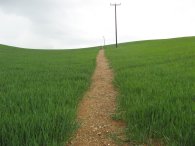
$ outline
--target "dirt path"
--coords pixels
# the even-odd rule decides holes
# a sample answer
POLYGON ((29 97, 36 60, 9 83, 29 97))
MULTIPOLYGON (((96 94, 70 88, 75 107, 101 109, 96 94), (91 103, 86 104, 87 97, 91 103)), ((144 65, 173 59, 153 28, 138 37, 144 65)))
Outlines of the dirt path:
POLYGON ((104 50, 100 50, 97 59, 97 64, 96 69, 93 75, 92 80, 91 86, 85 95, 80 105, 78 113, 78 118, 80 123, 81 123, 80 127, 77 132, 74 139, 67 145, 72 146, 109 146, 122 145, 118 139, 120 137, 123 135, 123 131, 124 125, 123 123, 114 121, 111 117, 115 112, 116 105, 115 98, 117 93, 113 86, 112 82, 113 78, 113 74, 104 55, 104 50))

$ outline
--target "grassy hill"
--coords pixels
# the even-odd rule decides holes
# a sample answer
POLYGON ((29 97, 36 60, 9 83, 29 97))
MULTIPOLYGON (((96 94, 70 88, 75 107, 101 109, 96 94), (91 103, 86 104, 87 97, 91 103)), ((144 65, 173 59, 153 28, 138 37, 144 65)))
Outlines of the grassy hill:
MULTIPOLYGON (((115 79, 114 83, 119 92, 117 99, 118 103, 118 110, 114 119, 124 120, 127 124, 127 134, 128 140, 134 143, 159 143, 163 142, 167 145, 174 146, 194 146, 195 140, 195 67, 195 37, 189 37, 164 40, 158 40, 134 42, 120 44, 117 49, 113 46, 106 46, 106 55, 108 58, 115 74, 115 79)), ((91 76, 95 68, 95 62, 98 49, 96 48, 69 50, 40 50, 24 49, 0 45, 0 130, 0 146, 17 146, 26 145, 30 146, 41 145, 54 146, 63 145, 68 139, 77 127, 76 118, 76 112, 78 103, 89 85, 91 76)))
POLYGON ((115 83, 120 93, 118 97, 119 106, 118 113, 115 118, 124 120, 127 124, 127 135, 130 141, 137 141, 151 143, 151 139, 158 142, 163 141, 168 145, 175 146, 194 146, 195 142, 195 102, 195 37, 190 37, 188 38, 180 38, 165 40, 144 41, 120 44, 117 49, 113 46, 106 47, 106 54, 115 72, 115 83))
POLYGON ((71 50, 51 51, 23 49, 0 45, 0 121, 0 145, 3 146, 55 146, 63 145, 67 140, 75 129, 77 125, 75 121, 77 105, 89 85, 91 76, 94 70, 96 62, 96 57, 98 50, 96 48, 76 50, 71 50))

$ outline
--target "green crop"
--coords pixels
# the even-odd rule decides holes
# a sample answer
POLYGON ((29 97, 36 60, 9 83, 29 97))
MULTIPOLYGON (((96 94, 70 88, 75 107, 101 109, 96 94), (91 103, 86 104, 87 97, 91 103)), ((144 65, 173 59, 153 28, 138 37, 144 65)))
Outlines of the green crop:
POLYGON ((195 85, 195 37, 191 37, 187 38, 181 38, 165 40, 146 41, 127 43, 121 44, 117 49, 113 46, 106 47, 106 55, 110 61, 115 73, 115 80, 114 82, 120 93, 117 99, 119 104, 118 113, 116 116, 120 119, 124 120, 127 124, 127 135, 130 141, 148 142, 151 139, 162 141, 171 146, 194 146, 195 142, 195 85))
POLYGON ((72 50, 54 51, 22 49, 0 45, 0 146, 56 146, 63 145, 68 139, 77 127, 76 118, 76 112, 78 103, 89 85, 91 76, 95 68, 98 49, 94 48, 88 49, 72 50))

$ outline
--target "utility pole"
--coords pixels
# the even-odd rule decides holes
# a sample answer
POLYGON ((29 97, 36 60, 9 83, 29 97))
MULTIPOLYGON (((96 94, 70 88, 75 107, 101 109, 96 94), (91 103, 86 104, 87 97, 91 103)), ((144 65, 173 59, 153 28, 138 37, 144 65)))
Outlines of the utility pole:
POLYGON ((104 41, 103 46, 105 46, 105 37, 103 35, 103 43, 104 41))
POLYGON ((110 6, 115 6, 115 28, 116 42, 116 49, 118 46, 118 39, 117 32, 118 34, 117 29, 117 6, 120 6, 121 4, 122 3, 118 4, 114 3, 116 4, 110 4, 110 6))

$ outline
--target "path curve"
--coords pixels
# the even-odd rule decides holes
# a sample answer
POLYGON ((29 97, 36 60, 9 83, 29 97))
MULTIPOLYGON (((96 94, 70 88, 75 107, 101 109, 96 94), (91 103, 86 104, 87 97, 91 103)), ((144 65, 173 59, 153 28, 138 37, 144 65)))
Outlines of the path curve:
MULTIPOLYGON (((113 75, 112 71, 109 67, 107 59, 105 57, 103 48, 98 53, 96 64, 96 68, 92 78, 92 82, 90 87, 84 97, 79 106, 78 113, 78 119, 81 125, 77 132, 76 131, 75 138, 70 142, 69 142, 68 146, 115 146, 119 145, 119 141, 114 138, 115 136, 119 137, 124 135, 123 131, 124 125, 122 122, 117 122, 113 120, 111 116, 115 113, 116 106, 116 102, 115 100, 117 93, 112 83, 113 79, 113 75)), ((120 144, 123 145, 125 144, 120 144)))

